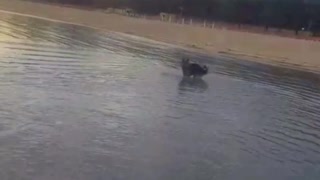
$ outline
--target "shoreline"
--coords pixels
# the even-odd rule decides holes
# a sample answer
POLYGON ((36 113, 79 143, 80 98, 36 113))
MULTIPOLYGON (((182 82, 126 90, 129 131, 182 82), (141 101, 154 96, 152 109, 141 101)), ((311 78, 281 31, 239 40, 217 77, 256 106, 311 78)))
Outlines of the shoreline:
POLYGON ((207 55, 211 55, 235 58, 241 60, 251 61, 270 65, 286 67, 292 69, 297 69, 316 73, 320 73, 320 61, 317 60, 320 55, 320 43, 308 40, 290 38, 244 32, 240 32, 229 30, 211 29, 186 25, 176 24, 154 20, 141 19, 112 14, 107 14, 97 10, 87 10, 73 7, 43 3, 15 0, 0 0, 0 9, 2 13, 10 13, 55 21, 84 26, 105 31, 123 33, 131 35, 138 36, 160 42, 171 44, 178 47, 195 52, 203 53, 207 55))

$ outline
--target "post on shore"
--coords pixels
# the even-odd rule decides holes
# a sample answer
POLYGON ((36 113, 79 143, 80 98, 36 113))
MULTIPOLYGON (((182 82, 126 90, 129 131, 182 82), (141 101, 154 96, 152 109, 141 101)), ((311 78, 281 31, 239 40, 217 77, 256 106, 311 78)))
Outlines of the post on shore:
POLYGON ((206 27, 206 20, 204 20, 204 22, 203 26, 206 27))
POLYGON ((182 24, 184 24, 185 19, 183 17, 182 20, 182 24))
POLYGON ((215 25, 213 21, 211 28, 212 27, 213 30, 215 25))
POLYGON ((190 21, 189 24, 192 25, 193 23, 193 21, 190 17, 190 21))

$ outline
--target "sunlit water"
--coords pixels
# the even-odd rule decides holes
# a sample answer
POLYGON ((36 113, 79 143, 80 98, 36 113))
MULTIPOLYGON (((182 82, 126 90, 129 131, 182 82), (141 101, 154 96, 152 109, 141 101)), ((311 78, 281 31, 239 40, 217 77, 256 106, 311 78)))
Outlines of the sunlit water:
POLYGON ((184 51, 167 45, 115 33, 106 33, 88 28, 17 16, 1 14, 0 25, 0 180, 104 180, 108 179, 123 180, 240 180, 318 180, 320 176, 320 105, 319 76, 298 71, 278 68, 224 58, 207 57, 184 51), (180 56, 190 55, 193 60, 208 64, 211 72, 201 80, 182 79, 179 67, 180 56))

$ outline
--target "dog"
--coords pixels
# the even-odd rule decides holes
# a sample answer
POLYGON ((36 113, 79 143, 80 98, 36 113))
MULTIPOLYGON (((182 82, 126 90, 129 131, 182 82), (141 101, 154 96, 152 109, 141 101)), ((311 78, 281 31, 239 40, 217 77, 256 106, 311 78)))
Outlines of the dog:
POLYGON ((181 66, 184 78, 185 77, 201 77, 207 74, 208 72, 208 67, 205 65, 200 65, 196 63, 190 63, 190 60, 187 58, 183 58, 181 62, 181 66))

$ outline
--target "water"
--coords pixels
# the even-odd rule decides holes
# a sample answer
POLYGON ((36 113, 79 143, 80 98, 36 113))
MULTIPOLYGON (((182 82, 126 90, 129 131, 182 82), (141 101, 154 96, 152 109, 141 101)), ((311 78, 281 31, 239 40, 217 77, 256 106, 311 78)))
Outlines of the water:
POLYGON ((268 180, 317 180, 320 175, 320 105, 319 76, 314 74, 300 71, 280 68, 226 58, 210 57, 184 51, 171 46, 117 33, 106 33, 88 28, 11 15, 1 14, 0 23, 0 174, 1 180, 100 180, 104 179, 129 180, 161 180, 165 179, 202 180, 247 180, 251 179, 268 180), (201 80, 182 79, 179 67, 179 58, 184 55, 189 55, 195 60, 208 64, 211 72, 201 80))

